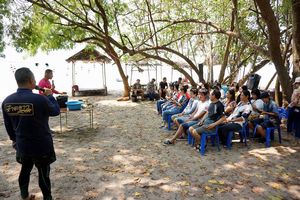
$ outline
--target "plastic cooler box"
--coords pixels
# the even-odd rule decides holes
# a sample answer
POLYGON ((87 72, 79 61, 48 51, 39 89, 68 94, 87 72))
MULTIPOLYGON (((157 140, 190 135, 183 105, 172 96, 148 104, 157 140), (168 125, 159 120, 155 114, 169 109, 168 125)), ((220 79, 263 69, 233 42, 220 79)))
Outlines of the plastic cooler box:
POLYGON ((68 101, 67 103, 66 101, 67 108, 70 110, 81 110, 81 106, 82 102, 80 101, 68 101))

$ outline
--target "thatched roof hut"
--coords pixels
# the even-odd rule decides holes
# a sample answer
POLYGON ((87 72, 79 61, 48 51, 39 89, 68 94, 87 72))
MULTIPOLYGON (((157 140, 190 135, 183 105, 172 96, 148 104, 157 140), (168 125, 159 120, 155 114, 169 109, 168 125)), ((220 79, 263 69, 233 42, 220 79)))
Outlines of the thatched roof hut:
POLYGON ((97 50, 89 48, 85 48, 80 51, 67 59, 65 60, 68 62, 74 62, 78 61, 89 62, 109 63, 111 60, 106 56, 97 51, 97 50))
POLYGON ((107 94, 106 80, 106 76, 105 63, 107 63, 111 62, 111 59, 94 49, 86 47, 77 53, 65 60, 70 63, 72 63, 72 95, 75 96, 75 94, 96 94, 100 92, 104 91, 104 94, 107 94), (103 87, 105 88, 97 88, 85 89, 79 88, 81 87, 76 84, 75 77, 75 65, 77 61, 89 63, 100 63, 102 70, 102 77, 103 87))

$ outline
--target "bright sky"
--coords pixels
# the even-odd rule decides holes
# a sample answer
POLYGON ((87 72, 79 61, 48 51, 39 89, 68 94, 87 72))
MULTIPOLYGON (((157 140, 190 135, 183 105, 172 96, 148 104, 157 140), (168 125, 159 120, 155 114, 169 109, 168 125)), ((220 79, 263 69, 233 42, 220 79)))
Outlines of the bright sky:
MULTIPOLYGON (((0 58, 1 73, 0 74, 0 83, 1 87, 0 94, 0 101, 8 95, 16 90, 17 86, 14 77, 14 70, 21 67, 29 67, 34 72, 37 83, 43 76, 45 69, 49 68, 54 70, 54 77, 56 88, 61 91, 65 91, 71 94, 72 79, 71 64, 66 62, 65 60, 79 51, 84 47, 78 45, 75 49, 66 51, 62 50, 50 52, 49 54, 43 53, 38 53, 36 56, 32 57, 24 53, 17 53, 13 48, 9 47, 3 53, 7 56, 4 58, 0 58), (45 63, 49 63, 47 68, 45 63), (34 65, 38 62, 38 66, 34 65)), ((92 64, 76 63, 76 83, 82 88, 93 88, 102 87, 100 66, 92 64)), ((123 84, 116 81, 121 79, 116 66, 112 64, 106 65, 107 84, 108 90, 123 90, 123 84)), ((177 80, 177 78, 181 76, 179 72, 175 71, 171 72, 171 67, 158 67, 157 80, 160 81, 163 77, 167 77, 168 82, 173 77, 173 81, 177 80)), ((258 72, 262 77, 260 83, 260 87, 263 89, 276 70, 273 65, 268 65, 258 72)), ((146 70, 142 73, 134 71, 132 75, 132 85, 137 78, 140 78, 142 84, 146 84, 149 80, 147 71, 146 70)), ((219 67, 216 65, 214 72, 214 78, 217 79, 219 72, 219 67)), ((155 71, 150 71, 150 78, 156 78, 155 71)), ((131 77, 130 68, 127 68, 127 74, 131 77)), ((204 77, 206 77, 207 73, 204 68, 204 77)), ((196 81, 198 78, 194 77, 196 81)), ((247 72, 250 69, 246 69, 247 72)), ((274 87, 274 85, 270 87, 274 87)))

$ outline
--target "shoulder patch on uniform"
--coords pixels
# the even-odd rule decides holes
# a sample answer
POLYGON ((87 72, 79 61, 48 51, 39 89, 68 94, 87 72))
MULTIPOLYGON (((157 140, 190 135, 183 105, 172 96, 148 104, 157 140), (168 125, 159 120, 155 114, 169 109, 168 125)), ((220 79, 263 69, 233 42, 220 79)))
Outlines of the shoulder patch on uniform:
POLYGON ((4 109, 7 114, 11 116, 32 116, 34 115, 34 111, 33 104, 31 103, 7 103, 4 105, 4 109))

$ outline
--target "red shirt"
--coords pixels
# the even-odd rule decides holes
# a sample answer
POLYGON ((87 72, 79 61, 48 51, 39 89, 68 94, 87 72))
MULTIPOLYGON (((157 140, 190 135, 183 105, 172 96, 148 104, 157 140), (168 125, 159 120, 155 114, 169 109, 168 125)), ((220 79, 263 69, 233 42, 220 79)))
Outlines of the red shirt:
MULTIPOLYGON (((40 88, 46 88, 51 89, 54 94, 60 94, 60 92, 56 91, 58 90, 52 89, 52 86, 49 80, 44 78, 42 79, 41 79, 38 85, 40 88)), ((41 93, 43 92, 39 91, 40 94, 43 94, 41 93)))

